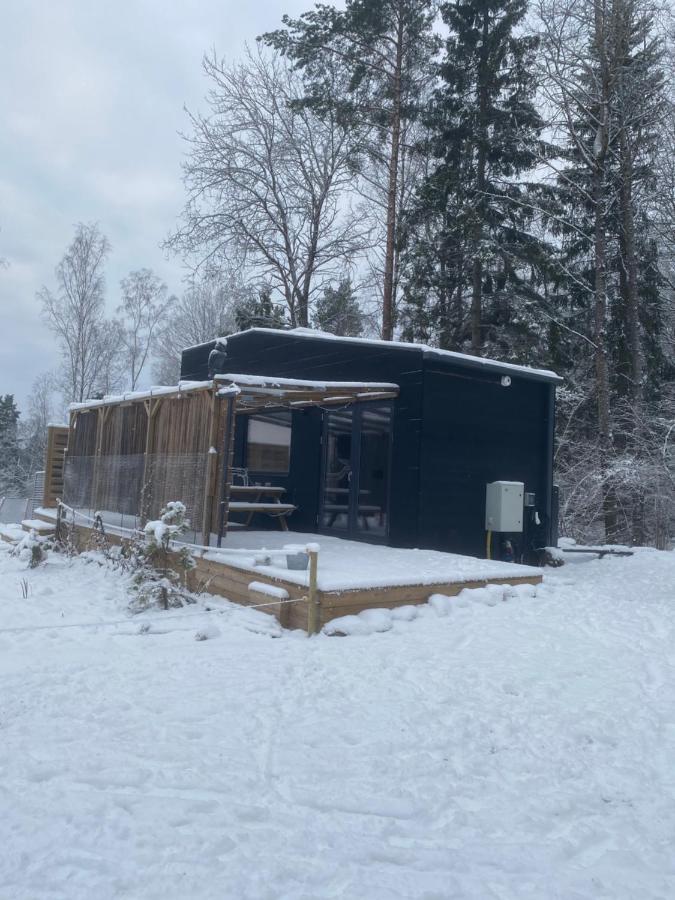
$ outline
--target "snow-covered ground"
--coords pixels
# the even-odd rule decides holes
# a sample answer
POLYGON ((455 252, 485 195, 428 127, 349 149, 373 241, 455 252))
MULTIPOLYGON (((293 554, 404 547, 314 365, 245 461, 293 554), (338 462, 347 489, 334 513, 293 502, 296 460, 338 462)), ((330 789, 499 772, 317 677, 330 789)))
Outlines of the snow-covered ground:
POLYGON ((630 558, 579 559, 548 573, 533 598, 522 595, 492 605, 459 598, 450 608, 427 606, 414 622, 396 621, 388 632, 341 638, 283 633, 260 612, 234 609, 220 600, 205 608, 127 616, 125 579, 90 562, 51 557, 45 566, 29 571, 0 544, 0 898, 15 900, 294 898, 537 900, 646 900, 675 897, 675 553, 641 552, 630 558), (21 579, 27 578, 29 597, 22 599, 21 579))

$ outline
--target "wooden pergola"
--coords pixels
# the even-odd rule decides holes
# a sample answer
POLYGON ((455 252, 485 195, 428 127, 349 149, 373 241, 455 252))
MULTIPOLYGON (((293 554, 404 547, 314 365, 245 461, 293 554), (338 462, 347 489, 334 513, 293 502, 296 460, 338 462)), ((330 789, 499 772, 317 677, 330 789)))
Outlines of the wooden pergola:
POLYGON ((397 397, 399 390, 398 385, 390 383, 371 383, 326 381, 324 382, 239 374, 224 374, 215 376, 215 382, 225 390, 238 389, 237 412, 252 412, 262 408, 300 408, 311 406, 343 405, 362 401, 391 399, 397 397))
POLYGON ((125 502, 135 508, 128 512, 144 522, 170 500, 183 499, 180 495, 186 477, 176 480, 177 460, 190 459, 198 473, 189 484, 195 490, 191 499, 196 521, 201 525, 202 544, 209 545, 212 532, 217 532, 219 541, 227 530, 234 446, 235 416, 267 409, 299 409, 310 406, 339 406, 368 401, 392 399, 398 396, 398 386, 390 383, 312 381, 240 374, 223 374, 208 382, 184 382, 175 387, 164 387, 103 398, 71 406, 66 461, 84 460, 87 464, 78 470, 87 472, 86 494, 90 508, 107 510, 121 494, 110 473, 116 471, 118 481, 125 477, 125 502), (135 461, 133 476, 123 476, 125 461, 135 461), (194 484, 194 478, 203 479, 203 485, 194 484))

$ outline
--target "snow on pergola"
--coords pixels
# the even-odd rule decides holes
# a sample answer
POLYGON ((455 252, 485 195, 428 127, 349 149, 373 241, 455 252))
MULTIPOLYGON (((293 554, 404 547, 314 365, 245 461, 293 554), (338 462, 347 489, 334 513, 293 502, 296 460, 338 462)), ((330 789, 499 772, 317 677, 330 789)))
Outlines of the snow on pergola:
POLYGON ((397 397, 399 392, 398 385, 391 383, 331 381, 317 381, 233 373, 215 375, 215 380, 223 394, 238 390, 236 407, 238 411, 247 411, 275 406, 297 408, 314 405, 337 405, 368 400, 392 399, 397 397))

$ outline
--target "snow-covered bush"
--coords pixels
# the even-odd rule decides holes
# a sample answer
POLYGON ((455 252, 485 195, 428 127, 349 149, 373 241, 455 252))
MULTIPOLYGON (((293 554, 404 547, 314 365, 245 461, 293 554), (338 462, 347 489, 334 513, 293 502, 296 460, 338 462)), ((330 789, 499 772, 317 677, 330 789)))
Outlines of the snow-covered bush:
POLYGON ((50 546, 47 539, 38 535, 33 529, 15 545, 10 552, 21 560, 27 563, 28 568, 35 568, 47 560, 47 552, 50 546))
POLYGON ((106 532, 101 512, 97 511, 94 515, 93 527, 87 541, 87 550, 101 553, 107 557, 111 549, 111 545, 106 532))
POLYGON ((165 609, 182 606, 194 600, 185 585, 185 577, 188 571, 194 567, 194 560, 187 546, 171 551, 171 542, 186 532, 190 526, 186 516, 186 507, 179 501, 171 501, 162 509, 159 519, 147 522, 142 536, 128 544, 125 552, 126 564, 133 572, 132 580, 134 595, 129 607, 136 613, 155 606, 165 609))
POLYGON ((78 534, 75 524, 74 513, 70 516, 67 507, 60 505, 57 519, 56 532, 54 542, 54 550, 67 556, 72 557, 80 553, 80 549, 78 534))

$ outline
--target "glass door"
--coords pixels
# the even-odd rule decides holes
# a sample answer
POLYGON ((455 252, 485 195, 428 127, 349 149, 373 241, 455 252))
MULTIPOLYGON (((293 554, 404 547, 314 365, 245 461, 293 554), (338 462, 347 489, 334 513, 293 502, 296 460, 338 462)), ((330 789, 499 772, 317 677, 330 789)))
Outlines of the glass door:
POLYGON ((389 481, 393 408, 391 403, 365 403, 348 409, 327 411, 324 418, 324 445, 322 491, 319 520, 320 531, 363 540, 386 540, 389 523, 389 481))
POLYGON ((392 404, 365 404, 360 407, 358 478, 358 492, 356 496, 356 513, 354 525, 355 533, 364 538, 385 538, 388 532, 389 470, 390 464, 391 444, 392 404))
POLYGON ((324 448, 321 508, 319 522, 321 530, 346 533, 350 530, 351 512, 352 475, 353 435, 353 409, 331 410, 324 415, 324 448))

